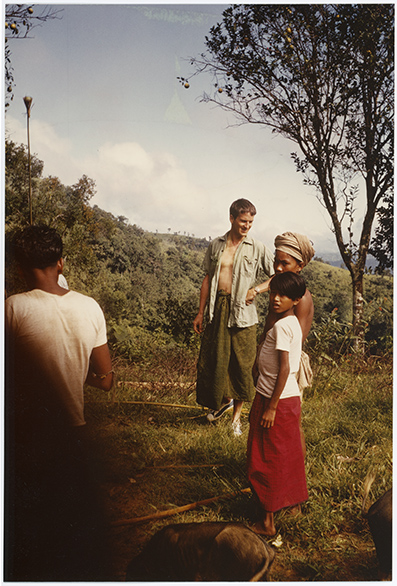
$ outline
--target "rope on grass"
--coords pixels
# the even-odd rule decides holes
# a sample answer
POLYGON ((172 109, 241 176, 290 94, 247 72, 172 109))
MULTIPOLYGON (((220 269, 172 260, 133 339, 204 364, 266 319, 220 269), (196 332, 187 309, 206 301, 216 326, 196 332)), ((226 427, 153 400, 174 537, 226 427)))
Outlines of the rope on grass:
MULTIPOLYGON (((168 403, 163 403, 147 401, 119 401, 120 404, 134 404, 147 405, 167 407, 171 407, 191 409, 199 409, 204 410, 202 406, 198 405, 188 405, 168 403)), ((243 413, 248 413, 249 409, 243 407, 242 410, 243 413)))
MULTIPOLYGON (((126 404, 147 405, 163 407, 170 407, 190 409, 201 409, 201 406, 186 405, 180 404, 166 403, 162 403, 151 401, 121 401, 115 400, 119 404, 126 404)), ((90 400, 85 403, 102 403, 106 404, 108 402, 102 401, 94 401, 90 400)))
POLYGON ((200 506, 205 506, 221 499, 230 499, 242 494, 251 492, 251 488, 246 488, 232 493, 228 493, 192 503, 184 506, 157 512, 146 516, 116 521, 111 523, 111 526, 116 527, 128 525, 133 525, 147 522, 153 520, 157 520, 171 516, 190 510, 194 509, 200 506))
MULTIPOLYGON (((190 405, 167 403, 161 403, 153 401, 120 401, 116 400, 112 401, 122 405, 124 404, 147 405, 161 407, 167 407, 187 409, 193 409, 197 410, 200 409, 204 411, 203 407, 198 405, 190 405)), ((90 403, 102 403, 106 404, 106 402, 102 401, 88 400, 84 402, 87 404, 90 403)), ((192 417, 193 419, 201 417, 207 413, 201 413, 200 415, 192 417)), ((242 413, 248 413, 249 409, 243 407, 242 413)))
POLYGON ((117 387, 121 387, 125 385, 129 386, 133 386, 140 389, 145 388, 159 387, 164 388, 175 388, 188 389, 195 385, 195 382, 190 382, 186 383, 180 382, 163 382, 155 381, 151 382, 131 381, 118 381, 117 387))

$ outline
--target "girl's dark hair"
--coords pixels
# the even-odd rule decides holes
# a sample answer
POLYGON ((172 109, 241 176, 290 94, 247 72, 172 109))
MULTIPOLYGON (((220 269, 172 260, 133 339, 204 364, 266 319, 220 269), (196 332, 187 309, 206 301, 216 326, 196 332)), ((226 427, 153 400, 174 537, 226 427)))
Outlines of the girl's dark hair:
POLYGON ((256 208, 251 202, 246 199, 241 198, 233 202, 230 207, 230 215, 235 219, 242 213, 249 213, 254 216, 256 213, 256 208))
POLYGON ((61 259, 63 250, 62 240, 56 230, 43 225, 33 225, 28 227, 16 234, 13 243, 13 253, 17 262, 22 268, 29 269, 37 268, 44 269, 55 264, 61 259))
POLYGON ((285 272, 281 273, 277 273, 272 279, 270 283, 270 291, 279 293, 281 295, 286 296, 292 300, 299 299, 305 294, 306 290, 306 285, 304 280, 299 274, 292 272, 285 272))

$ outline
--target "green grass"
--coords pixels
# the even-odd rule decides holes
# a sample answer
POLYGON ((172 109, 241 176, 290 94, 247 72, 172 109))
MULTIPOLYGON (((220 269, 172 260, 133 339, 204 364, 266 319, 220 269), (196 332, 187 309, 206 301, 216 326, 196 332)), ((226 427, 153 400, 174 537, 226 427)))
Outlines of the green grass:
MULTIPOLYGON (((370 494, 371 503, 392 485, 392 369, 388 364, 362 365, 358 369, 346 361, 336 366, 321 367, 315 374, 313 386, 305 392, 302 421, 307 445, 306 467, 309 499, 303 506, 303 516, 293 517, 283 511, 276 514, 276 526, 283 540, 271 573, 273 581, 313 580, 318 581, 375 580, 377 563, 373 543, 365 520, 361 515, 363 483, 370 469, 377 475, 370 494)), ((243 414, 243 437, 233 438, 229 413, 214 425, 207 422, 202 409, 195 404, 194 386, 194 357, 178 363, 174 379, 185 386, 173 388, 169 367, 162 369, 160 362, 155 363, 149 379, 154 383, 146 387, 126 385, 124 381, 142 381, 143 368, 117 365, 118 383, 112 397, 91 389, 87 390, 87 416, 98 448, 97 455, 103 466, 103 482, 110 519, 114 521, 147 515, 246 488, 246 444, 248 429, 248 409, 243 414), (190 405, 191 409, 144 404, 145 401, 190 405), (142 401, 142 404, 130 404, 126 401, 142 401)), ((172 522, 231 521, 254 522, 258 513, 253 494, 241 494, 231 499, 223 500, 159 521, 116 529, 114 537, 120 573, 132 556, 138 552, 150 536, 162 526, 172 522)))

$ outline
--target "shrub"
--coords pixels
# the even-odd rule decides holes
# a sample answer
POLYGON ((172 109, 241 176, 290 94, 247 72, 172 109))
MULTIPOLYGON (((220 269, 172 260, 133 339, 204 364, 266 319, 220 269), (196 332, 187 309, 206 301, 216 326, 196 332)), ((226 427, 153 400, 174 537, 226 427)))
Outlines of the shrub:
POLYGON ((141 362, 147 360, 153 352, 155 348, 161 348, 166 346, 169 342, 169 337, 161 331, 151 332, 139 326, 130 326, 126 319, 118 323, 109 323, 109 341, 114 352, 119 356, 131 361, 141 362))

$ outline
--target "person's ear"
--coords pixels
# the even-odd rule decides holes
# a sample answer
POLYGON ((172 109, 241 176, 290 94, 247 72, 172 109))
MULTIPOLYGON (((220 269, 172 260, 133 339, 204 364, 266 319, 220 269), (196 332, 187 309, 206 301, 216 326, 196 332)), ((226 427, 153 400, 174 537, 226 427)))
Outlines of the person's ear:
POLYGON ((64 266, 64 259, 62 258, 57 261, 57 266, 58 274, 62 274, 64 266))
POLYGON ((293 305, 295 306, 300 302, 301 298, 298 298, 293 300, 293 305))

